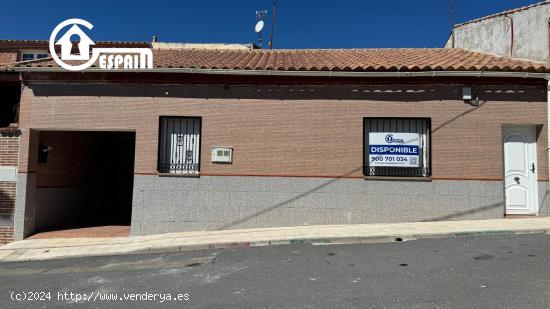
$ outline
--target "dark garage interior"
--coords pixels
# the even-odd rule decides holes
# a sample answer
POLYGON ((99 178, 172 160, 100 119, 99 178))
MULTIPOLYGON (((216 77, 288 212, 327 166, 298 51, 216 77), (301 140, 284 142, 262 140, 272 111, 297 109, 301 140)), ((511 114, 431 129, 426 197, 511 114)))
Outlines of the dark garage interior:
POLYGON ((135 132, 41 131, 39 135, 39 142, 36 187, 36 196, 35 231, 39 232, 68 229, 99 226, 129 226, 131 221, 132 198, 135 145, 135 132))

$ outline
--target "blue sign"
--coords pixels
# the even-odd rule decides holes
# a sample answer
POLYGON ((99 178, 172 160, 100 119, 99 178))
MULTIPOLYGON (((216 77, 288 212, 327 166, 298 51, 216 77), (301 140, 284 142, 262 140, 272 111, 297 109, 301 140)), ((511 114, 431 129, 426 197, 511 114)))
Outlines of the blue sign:
POLYGON ((369 135, 369 144, 368 148, 369 160, 369 166, 407 167, 419 167, 421 150, 420 144, 421 136, 419 133, 377 132, 371 132, 369 135))

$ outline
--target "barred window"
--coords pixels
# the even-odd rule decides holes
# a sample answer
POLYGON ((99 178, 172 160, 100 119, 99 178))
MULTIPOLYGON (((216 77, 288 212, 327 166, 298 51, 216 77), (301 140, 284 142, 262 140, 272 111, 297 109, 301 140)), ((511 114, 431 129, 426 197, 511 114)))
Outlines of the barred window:
POLYGON ((365 176, 422 177, 427 177, 431 176, 431 120, 428 118, 364 118, 364 157, 363 172, 365 176))
POLYGON ((162 116, 159 122, 159 140, 158 163, 157 169, 160 173, 183 174, 198 174, 200 169, 200 146, 201 124, 201 118, 197 117, 184 117, 162 116))

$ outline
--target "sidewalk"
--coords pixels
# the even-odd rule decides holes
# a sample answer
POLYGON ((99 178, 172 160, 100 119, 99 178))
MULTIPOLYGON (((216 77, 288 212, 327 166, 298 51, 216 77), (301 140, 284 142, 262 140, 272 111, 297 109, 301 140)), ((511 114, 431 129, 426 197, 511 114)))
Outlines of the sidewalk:
POLYGON ((119 255, 128 254, 162 252, 171 252, 203 249, 305 243, 325 244, 386 242, 430 238, 482 235, 496 235, 538 233, 550 233, 550 217, 543 218, 453 221, 377 224, 345 225, 313 226, 233 230, 174 233, 145 236, 103 238, 68 238, 46 239, 28 239, 11 243, 0 247, 0 262, 56 259, 74 257, 119 255))

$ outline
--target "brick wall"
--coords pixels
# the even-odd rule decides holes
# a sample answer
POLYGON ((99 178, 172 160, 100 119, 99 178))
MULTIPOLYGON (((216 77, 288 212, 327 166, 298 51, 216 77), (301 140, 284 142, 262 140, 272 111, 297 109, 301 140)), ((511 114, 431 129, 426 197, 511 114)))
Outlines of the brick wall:
POLYGON ((13 214, 15 205, 16 182, 0 181, 0 214, 13 214))
POLYGON ((0 166, 17 166, 18 164, 19 137, 15 134, 4 134, 0 133, 0 166))
MULTIPOLYGON (((327 177, 362 177, 363 149, 363 117, 430 117, 432 121, 432 165, 433 179, 501 180, 503 167, 502 158, 502 124, 525 123, 539 125, 538 148, 539 171, 547 170, 546 130, 541 127, 546 124, 546 89, 541 86, 501 85, 480 85, 479 97, 483 104, 478 109, 462 102, 460 85, 398 85, 252 86, 202 86, 180 85, 145 86, 141 85, 97 85, 73 84, 69 86, 50 84, 32 84, 22 92, 20 123, 27 128, 57 128, 81 130, 136 130, 136 150, 135 173, 140 174, 156 174, 158 119, 160 115, 202 116, 201 175, 244 175, 327 177), (215 164, 210 161, 211 146, 234 146, 234 164, 215 164)), ((36 171, 35 160, 21 162, 21 171, 36 171)), ((22 144, 29 145, 28 129, 22 137, 22 144)), ((28 150, 26 145, 21 151, 21 157, 26 159, 28 150)), ((539 173, 539 180, 547 180, 547 173, 539 173)))
MULTIPOLYGON (((15 208, 16 190, 16 182, 12 181, 0 181, 0 218, 3 225, 0 225, 0 244, 7 243, 13 241, 13 217, 15 208)), ((8 133, 4 132, 0 132, 0 167, 17 167, 18 163, 19 141, 19 134, 17 129, 8 129, 8 133)))
POLYGON ((17 55, 18 55, 16 51, 12 52, 0 52, 0 64, 5 64, 12 63, 17 61, 17 55))
POLYGON ((5 227, 0 227, 0 244, 5 244, 13 241, 13 236, 14 232, 13 227, 9 227, 3 226, 5 227))

